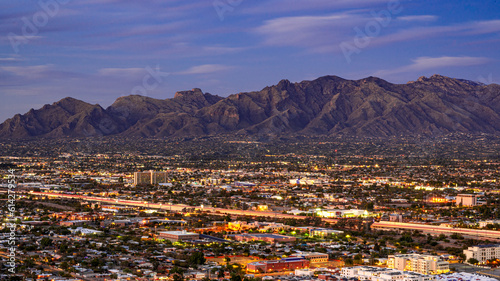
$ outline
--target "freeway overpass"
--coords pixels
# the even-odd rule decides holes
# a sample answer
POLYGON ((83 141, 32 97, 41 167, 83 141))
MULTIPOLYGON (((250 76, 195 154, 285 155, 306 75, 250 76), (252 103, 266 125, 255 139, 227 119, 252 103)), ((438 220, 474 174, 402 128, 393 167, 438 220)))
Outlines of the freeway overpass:
POLYGON ((421 231, 425 233, 450 235, 451 234, 458 234, 469 237, 474 238, 481 238, 500 239, 500 231, 485 230, 477 229, 473 229, 453 227, 449 227, 434 225, 425 224, 407 223, 395 222, 383 221, 379 221, 381 222, 376 222, 371 225, 371 229, 388 230, 417 230, 421 231))

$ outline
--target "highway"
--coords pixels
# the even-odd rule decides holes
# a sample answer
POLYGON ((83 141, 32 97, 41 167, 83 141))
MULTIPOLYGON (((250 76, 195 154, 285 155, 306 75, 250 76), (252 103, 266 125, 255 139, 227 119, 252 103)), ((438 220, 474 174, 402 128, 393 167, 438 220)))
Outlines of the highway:
MULTIPOLYGON (((30 192, 26 194, 59 198, 68 198, 81 200, 92 201, 111 204, 131 206, 137 206, 146 208, 179 211, 183 210, 185 208, 194 209, 198 211, 206 212, 214 214, 223 214, 260 217, 272 217, 284 219, 284 218, 297 219, 306 219, 311 217, 273 212, 269 212, 249 210, 242 210, 207 207, 198 207, 181 204, 159 203, 154 203, 146 201, 127 200, 103 197, 90 196, 71 194, 40 192, 30 192)), ((332 223, 336 223, 338 219, 322 218, 323 221, 332 223)))
POLYGON ((382 221, 380 222, 376 222, 370 226, 374 229, 389 230, 419 230, 425 233, 444 234, 459 234, 473 238, 482 237, 480 238, 500 239, 500 231, 485 230, 477 229, 460 228, 454 227, 449 227, 434 225, 430 225, 411 223, 390 222, 386 221, 382 221))

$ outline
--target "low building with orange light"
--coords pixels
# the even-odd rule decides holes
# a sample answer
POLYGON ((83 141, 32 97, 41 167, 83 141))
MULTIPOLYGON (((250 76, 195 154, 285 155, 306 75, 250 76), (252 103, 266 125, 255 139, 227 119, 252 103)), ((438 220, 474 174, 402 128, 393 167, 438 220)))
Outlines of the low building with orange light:
POLYGON ((247 264, 247 273, 265 273, 287 271, 293 271, 297 269, 301 269, 308 268, 310 261, 304 258, 287 258, 279 260, 263 261, 254 262, 247 264))

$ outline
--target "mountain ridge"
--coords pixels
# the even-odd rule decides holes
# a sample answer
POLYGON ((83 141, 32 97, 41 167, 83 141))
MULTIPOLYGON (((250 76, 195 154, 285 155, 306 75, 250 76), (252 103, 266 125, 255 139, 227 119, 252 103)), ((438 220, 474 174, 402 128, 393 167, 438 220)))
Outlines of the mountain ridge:
POLYGON ((172 99, 158 99, 134 95, 120 97, 106 109, 97 104, 93 105, 80 100, 69 97, 36 110, 32 109, 24 115, 18 114, 0 124, 0 139, 83 137, 116 135, 126 137, 164 138, 202 136, 222 134, 251 135, 339 135, 384 137, 402 135, 416 135, 433 136, 456 132, 500 134, 500 86, 495 84, 486 85, 473 81, 451 78, 436 74, 427 78, 423 76, 404 84, 394 84, 373 76, 357 80, 349 80, 336 76, 326 76, 294 83, 284 79, 273 86, 268 86, 259 91, 237 93, 224 98, 204 92, 198 88, 187 91, 178 91, 172 99))

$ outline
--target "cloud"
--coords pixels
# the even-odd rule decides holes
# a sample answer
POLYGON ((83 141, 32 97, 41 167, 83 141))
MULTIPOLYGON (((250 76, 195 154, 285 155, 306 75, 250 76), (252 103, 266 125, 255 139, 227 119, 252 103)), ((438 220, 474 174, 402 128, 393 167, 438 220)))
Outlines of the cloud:
POLYGON ((426 70, 441 68, 446 67, 469 66, 485 64, 491 61, 490 59, 483 57, 471 57, 467 56, 457 57, 444 56, 440 57, 421 57, 414 59, 412 64, 394 69, 390 70, 381 70, 376 72, 373 76, 384 76, 401 73, 408 72, 420 72, 426 70))
POLYGON ((500 33, 500 20, 491 20, 487 21, 478 21, 446 26, 434 26, 410 28, 403 30, 384 36, 382 36, 373 40, 373 45, 386 45, 398 42, 419 40, 443 36, 444 37, 456 37, 478 35, 496 33, 500 33))
POLYGON ((1 58, 0 56, 0 61, 5 62, 16 62, 23 61, 23 59, 16 57, 11 57, 1 58))
MULTIPOLYGON (((313 52, 320 53, 337 52, 341 51, 339 45, 343 42, 353 42, 359 34, 355 30, 356 28, 364 32, 369 23, 376 22, 372 14, 363 10, 323 15, 280 17, 265 21, 253 31, 262 36, 264 45, 271 46, 283 46, 304 48, 313 52)), ((431 15, 412 15, 399 17, 391 20, 387 26, 380 26, 380 35, 372 36, 368 47, 373 47, 389 45, 398 42, 414 41, 436 37, 462 37, 496 33, 500 33, 500 20, 477 21, 451 25, 421 26, 424 22, 433 23, 438 17, 431 15)))
POLYGON ((414 15, 412 16, 403 16, 396 18, 399 20, 411 22, 409 21, 419 21, 423 22, 434 21, 438 19, 438 17, 433 15, 414 15))
POLYGON ((244 8, 243 13, 254 14, 286 13, 289 12, 302 11, 323 11, 326 9, 355 9, 371 7, 382 4, 387 7, 388 0, 334 0, 336 1, 328 0, 313 0, 315 1, 307 0, 271 0, 259 2, 259 4, 253 7, 244 8))
POLYGON ((304 47, 309 48, 313 51, 318 52, 330 51, 332 47, 338 49, 338 45, 343 41, 351 37, 352 29, 355 26, 365 24, 368 20, 366 17, 356 13, 338 13, 329 15, 313 16, 305 16, 283 17, 265 21, 262 25, 255 29, 255 32, 263 36, 265 45, 274 46, 287 46, 304 47))
POLYGON ((147 71, 143 68, 103 68, 99 70, 98 69, 98 74, 104 76, 125 77, 135 76, 140 77, 145 75, 147 71))
POLYGON ((206 64, 204 65, 194 66, 184 71, 178 72, 174 74, 184 75, 201 74, 205 74, 224 71, 229 70, 234 68, 235 67, 225 65, 215 64, 206 64))

